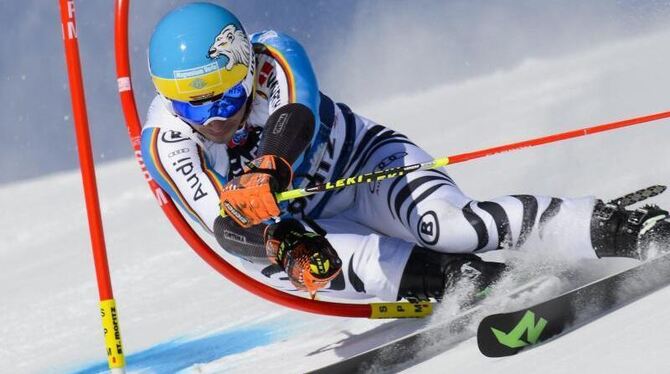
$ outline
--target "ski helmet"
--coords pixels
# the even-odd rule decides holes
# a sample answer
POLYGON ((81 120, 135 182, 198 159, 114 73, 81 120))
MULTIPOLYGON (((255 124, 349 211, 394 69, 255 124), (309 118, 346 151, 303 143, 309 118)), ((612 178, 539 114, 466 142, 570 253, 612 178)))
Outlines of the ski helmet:
POLYGON ((177 8, 169 13, 158 23, 151 37, 148 54, 149 68, 155 88, 160 94, 171 102, 175 113, 191 124, 201 125, 211 117, 228 118, 239 111, 253 91, 255 60, 251 44, 245 31, 237 17, 223 7, 208 3, 190 3, 177 8))

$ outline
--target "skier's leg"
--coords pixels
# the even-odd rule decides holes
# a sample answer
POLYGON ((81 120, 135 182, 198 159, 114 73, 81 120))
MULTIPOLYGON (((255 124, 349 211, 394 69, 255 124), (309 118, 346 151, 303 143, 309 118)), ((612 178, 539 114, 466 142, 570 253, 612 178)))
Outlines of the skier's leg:
MULTIPOLYGON (((439 299, 462 278, 472 282, 476 289, 483 289, 496 280, 504 269, 503 264, 482 261, 476 255, 450 254, 442 253, 422 248, 411 242, 378 234, 369 228, 346 219, 336 218, 318 220, 318 225, 328 232, 326 237, 338 254, 342 262, 342 271, 327 287, 319 291, 319 295, 347 299, 376 298, 387 301, 393 301, 405 298, 416 300, 424 300, 430 297, 439 299)), ((245 261, 239 263, 251 273, 262 275, 263 281, 286 291, 297 291, 279 266, 245 261)))
MULTIPOLYGON (((531 195, 514 195, 498 197, 487 201, 476 201, 464 195, 444 170, 414 172, 398 180, 381 182, 376 185, 359 187, 351 214, 361 222, 387 235, 404 237, 408 241, 414 240, 427 248, 450 253, 475 253, 504 248, 520 248, 527 242, 560 248, 561 253, 575 258, 622 257, 645 259, 670 251, 670 218, 667 211, 652 205, 630 210, 606 204, 592 197, 578 198, 561 198, 531 195)), ((384 145, 369 157, 368 169, 412 164, 429 160, 430 156, 415 145, 406 142, 384 145), (404 154, 402 160, 397 156, 404 154)))
MULTIPOLYGON (((519 248, 529 241, 560 248, 561 252, 575 258, 591 258, 613 256, 645 259, 670 250, 670 219, 667 211, 651 205, 633 210, 609 206, 591 197, 581 198, 561 198, 531 195, 513 195, 500 197, 486 201, 476 201, 463 194, 445 169, 414 172, 404 177, 356 187, 355 203, 344 213, 349 217, 386 235, 416 242, 428 248, 449 253, 475 253, 504 248, 519 248)), ((348 175, 428 161, 433 158, 401 134, 386 129, 368 141, 369 145, 351 163, 348 175)), ((368 129, 379 126, 360 117, 368 129)), ((640 191, 643 199, 649 191, 640 191)), ((352 191, 343 189, 342 196, 352 191)))
POLYGON ((467 303, 474 300, 479 294, 499 279, 506 269, 506 265, 502 263, 484 261, 475 254, 452 254, 440 252, 415 246, 405 266, 399 287, 398 298, 405 298, 411 300, 425 300, 432 298, 439 300, 462 281, 468 282, 472 291, 469 295, 463 295, 466 299, 461 301, 467 303))
POLYGON ((367 227, 356 224, 347 219, 334 219, 319 220, 319 225, 328 231, 327 238, 336 250, 343 262, 341 279, 332 282, 328 290, 342 295, 362 297, 364 295, 373 296, 386 300, 393 300, 405 298, 413 300, 425 300, 432 298, 439 300, 462 280, 470 282, 476 292, 484 289, 497 280, 505 269, 505 265, 501 263, 483 261, 478 256, 470 254, 450 254, 437 252, 403 240, 374 233, 367 227))
MULTIPOLYGON (((596 258, 590 240, 590 224, 595 198, 565 199, 528 195, 503 196, 487 201, 476 201, 463 193, 444 169, 413 172, 404 177, 356 187, 355 203, 345 213, 348 217, 389 236, 399 237, 437 251, 452 253, 475 253, 504 248, 518 248, 533 237, 552 243, 559 243, 564 251, 571 251, 574 257, 596 258)), ((405 138, 400 136, 382 141, 371 141, 372 146, 353 161, 347 175, 369 172, 376 170, 428 161, 434 158, 405 138)))
MULTIPOLYGON (((415 244, 399 239, 381 235, 368 228, 350 220, 335 217, 328 219, 321 219, 316 221, 321 228, 327 231, 326 238, 337 252, 342 262, 342 271, 327 287, 319 291, 319 295, 347 299, 377 298, 390 301, 396 300, 403 271, 411 253, 411 249, 415 244)), ((243 260, 240 264, 253 273, 264 275, 263 281, 269 283, 278 288, 288 291, 296 291, 295 287, 291 284, 286 275, 278 265, 256 264, 243 260)), ((309 224, 304 225, 309 228, 309 224)))

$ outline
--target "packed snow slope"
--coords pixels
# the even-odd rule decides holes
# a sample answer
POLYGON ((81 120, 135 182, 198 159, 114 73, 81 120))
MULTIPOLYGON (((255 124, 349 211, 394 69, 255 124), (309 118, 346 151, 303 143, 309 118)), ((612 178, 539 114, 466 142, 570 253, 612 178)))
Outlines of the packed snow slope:
MULTIPOLYGON (((356 351, 356 336, 379 326, 379 322, 313 316, 270 304, 235 287, 204 264, 180 239, 155 203, 133 159, 99 166, 98 178, 108 251, 123 338, 131 372, 301 372, 333 362, 356 351)), ((658 33, 551 60, 528 60, 514 68, 462 82, 398 96, 354 110, 403 132, 438 157, 581 127, 670 109, 667 92, 670 33, 658 33)), ((0 319, 0 373, 97 372, 104 369, 104 352, 80 177, 75 171, 0 187, 0 319)), ((515 152, 453 166, 449 170, 461 187, 474 198, 483 199, 511 193, 530 193, 563 196, 594 195, 608 199, 651 184, 670 183, 670 120, 515 152)), ((670 332, 670 289, 664 289, 554 342, 512 358, 490 360, 478 354, 473 338, 439 356, 408 370, 412 372, 478 372, 517 373, 521 370, 551 372, 659 373, 669 371, 667 337, 670 332)), ((560 247, 528 250, 527 257, 560 256, 560 247)), ((621 267, 604 261, 593 267, 612 269, 621 267)), ((655 201, 669 208, 670 193, 655 201)))

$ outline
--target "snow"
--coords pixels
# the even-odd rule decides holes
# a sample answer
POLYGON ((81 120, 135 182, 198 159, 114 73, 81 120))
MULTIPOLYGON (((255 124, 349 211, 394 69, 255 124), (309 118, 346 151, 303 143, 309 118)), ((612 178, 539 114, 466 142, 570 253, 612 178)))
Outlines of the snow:
MULTIPOLYGON (((396 323, 315 316, 270 304, 231 285, 199 259, 176 234, 153 199, 134 160, 129 159, 99 166, 98 179, 108 252, 124 344, 131 371, 142 372, 303 372, 338 360, 375 340, 389 340, 393 333, 422 323, 413 320, 396 323)), ((546 60, 530 60, 508 70, 406 96, 398 96, 354 110, 406 133, 438 157, 571 129, 670 109, 666 89, 670 84, 667 68, 670 33, 663 32, 603 45, 579 54, 546 60)), ((65 172, 34 180, 0 186, 0 318, 0 373, 96 372, 105 358, 79 173, 65 172)), ((478 199, 519 192, 566 196, 596 195, 607 199, 651 184, 668 183, 670 122, 666 120, 609 133, 508 153, 451 167, 450 172, 465 191, 478 199)), ((667 371, 670 367, 664 356, 670 354, 667 343, 670 288, 666 288, 552 342, 511 358, 489 359, 478 353, 473 339, 466 340, 441 355, 410 368, 407 372, 531 372, 562 373, 566 372, 651 373, 667 371)), ((604 262, 597 265, 581 264, 595 272, 608 272, 632 265, 632 261, 604 262)), ((532 260, 550 255, 546 248, 525 255, 532 260)), ((670 193, 654 201, 670 207, 670 193)))
POLYGON ((670 324, 666 323, 670 307, 667 301, 670 296, 670 287, 659 291, 561 337, 551 342, 509 358, 485 358, 479 353, 475 339, 470 339, 459 344, 446 353, 407 369, 403 373, 426 373, 438 368, 442 372, 456 372, 479 373, 489 372, 502 373, 536 372, 541 365, 543 373, 554 374, 575 372, 584 373, 628 373, 649 374, 667 372, 670 367, 667 357, 669 350, 666 337, 670 334, 670 324))

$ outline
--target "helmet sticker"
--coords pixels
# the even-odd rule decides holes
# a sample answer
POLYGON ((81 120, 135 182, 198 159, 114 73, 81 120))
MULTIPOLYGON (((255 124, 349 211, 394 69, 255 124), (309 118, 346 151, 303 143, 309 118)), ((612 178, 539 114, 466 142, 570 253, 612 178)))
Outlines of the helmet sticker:
POLYGON ((179 70, 174 70, 173 74, 174 78, 178 79, 182 79, 193 78, 217 71, 219 67, 217 62, 212 62, 210 64, 189 69, 179 70))
POLYGON ((211 60, 223 55, 229 59, 224 69, 231 70, 235 64, 241 64, 246 66, 250 66, 251 52, 249 47, 250 43, 244 31, 239 29, 233 24, 229 24, 218 35, 209 50, 208 56, 211 60))

